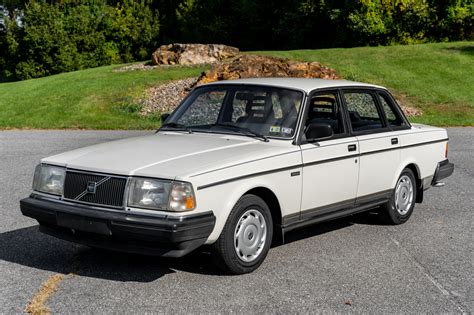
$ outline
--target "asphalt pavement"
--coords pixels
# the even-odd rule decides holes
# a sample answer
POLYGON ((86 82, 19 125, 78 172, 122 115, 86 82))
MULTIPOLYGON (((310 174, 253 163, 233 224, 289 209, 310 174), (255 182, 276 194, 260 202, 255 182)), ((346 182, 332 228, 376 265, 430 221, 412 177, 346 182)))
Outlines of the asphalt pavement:
POLYGON ((227 276, 221 274, 206 251, 197 252, 180 259, 166 259, 101 251, 69 243, 38 233, 37 222, 20 214, 19 200, 29 195, 34 168, 40 158, 68 150, 106 141, 149 133, 130 131, 1 131, 0 137, 0 313, 21 313, 38 293, 43 283, 55 275, 65 275, 57 284, 57 290, 48 294, 45 304, 53 313, 195 313, 220 312, 285 313, 308 312, 431 313, 472 313, 474 309, 474 215, 474 128, 450 128, 450 159, 456 166, 454 175, 446 180, 446 187, 427 190, 423 204, 417 204, 413 215, 407 223, 400 226, 381 225, 374 214, 362 214, 294 231, 287 237, 288 243, 271 249, 264 264, 254 273, 241 276, 227 276))

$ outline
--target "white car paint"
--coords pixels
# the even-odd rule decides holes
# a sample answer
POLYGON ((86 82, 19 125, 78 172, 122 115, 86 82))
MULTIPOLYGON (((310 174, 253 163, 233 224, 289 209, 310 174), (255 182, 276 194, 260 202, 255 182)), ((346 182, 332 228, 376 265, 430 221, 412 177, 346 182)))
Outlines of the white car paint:
MULTIPOLYGON (((261 186, 274 193, 280 206, 282 217, 298 216, 306 211, 373 194, 394 188, 401 171, 409 164, 415 165, 420 180, 427 180, 433 176, 438 162, 444 159, 447 134, 444 129, 415 124, 407 130, 393 131, 297 145, 291 140, 272 139, 268 142, 243 136, 180 131, 161 131, 153 135, 110 142, 72 151, 43 159, 42 163, 64 166, 68 168, 104 173, 180 180, 191 183, 196 194, 197 208, 189 213, 175 213, 127 208, 127 210, 176 216, 212 211, 216 217, 216 224, 206 243, 213 243, 219 236, 231 210, 240 197, 250 190, 261 186), (400 149, 370 154, 366 153, 393 148, 390 138, 398 138, 400 149), (351 144, 357 144, 356 152, 348 152, 346 147, 351 144), (330 160, 349 155, 354 157, 348 159, 330 160), (291 176, 296 172, 300 172, 300 176, 291 176)), ((261 84, 299 89, 307 93, 320 88, 347 86, 382 88, 376 86, 346 81, 291 79, 248 79, 238 81, 242 84, 261 84)), ((217 84, 235 83, 234 80, 217 84)))

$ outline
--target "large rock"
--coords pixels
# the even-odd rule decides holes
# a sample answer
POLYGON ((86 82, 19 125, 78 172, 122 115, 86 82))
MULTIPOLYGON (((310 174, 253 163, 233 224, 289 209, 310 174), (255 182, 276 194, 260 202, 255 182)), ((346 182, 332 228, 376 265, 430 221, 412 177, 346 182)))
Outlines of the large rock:
POLYGON ((213 65, 211 69, 203 73, 198 80, 197 84, 202 84, 222 80, 226 80, 244 78, 267 77, 292 77, 311 78, 338 79, 340 78, 334 70, 324 66, 317 62, 299 62, 281 58, 253 55, 243 55, 228 62, 224 62, 213 65))
POLYGON ((177 43, 175 44, 163 45, 156 50, 152 55, 152 64, 157 65, 163 64, 170 65, 186 65, 201 64, 214 63, 237 56, 239 53, 239 49, 234 47, 217 44, 181 44, 177 43))

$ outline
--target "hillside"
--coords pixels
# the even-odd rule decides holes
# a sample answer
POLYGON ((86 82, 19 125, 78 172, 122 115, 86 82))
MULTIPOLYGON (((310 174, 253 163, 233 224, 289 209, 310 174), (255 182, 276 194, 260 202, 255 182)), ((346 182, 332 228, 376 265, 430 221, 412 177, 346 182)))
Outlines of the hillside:
MULTIPOLYGON (((197 76, 206 68, 202 67, 165 67, 151 70, 118 72, 113 70, 124 66, 117 65, 67 73, 39 79, 0 84, 0 129, 23 128, 35 128, 58 129, 68 128, 85 129, 156 129, 160 122, 158 113, 145 118, 139 115, 140 106, 139 99, 143 97, 147 88, 173 80, 197 76)), ((344 77, 348 79, 384 85, 393 91, 402 103, 420 108, 424 114, 420 117, 413 117, 412 121, 437 125, 474 126, 474 42, 459 42, 408 46, 372 47, 340 49, 281 51, 268 51, 256 53, 289 58, 304 61, 318 61, 335 69, 344 77)))
POLYGON ((62 129, 152 129, 159 127, 160 119, 158 114, 145 117, 139 115, 140 106, 138 100, 144 95, 144 91, 149 87, 173 80, 198 76, 205 68, 187 67, 169 67, 151 70, 118 72, 114 71, 124 65, 115 65, 61 74, 43 78, 17 82, 0 84, 0 129, 23 128, 62 129))
POLYGON ((412 117, 411 121, 443 126, 474 126, 474 42, 470 42, 442 43, 405 46, 370 47, 343 49, 306 50, 286 51, 266 51, 257 53, 308 61, 317 61, 335 69, 346 79, 382 85, 390 89, 402 104, 420 108, 424 114, 420 117, 412 117))

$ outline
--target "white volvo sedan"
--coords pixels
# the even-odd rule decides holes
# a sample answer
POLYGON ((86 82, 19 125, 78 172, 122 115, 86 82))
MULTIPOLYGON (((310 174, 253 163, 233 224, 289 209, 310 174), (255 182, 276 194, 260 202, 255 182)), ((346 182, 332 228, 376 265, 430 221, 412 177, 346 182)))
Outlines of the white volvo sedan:
POLYGON ((448 139, 446 130, 419 124, 410 124, 389 92, 383 87, 347 81, 284 78, 223 81, 196 87, 155 134, 96 145, 45 158, 36 168, 31 196, 21 201, 21 213, 38 220, 41 231, 59 238, 99 248, 179 258, 205 244, 214 247, 218 264, 230 273, 239 274, 254 271, 264 260, 272 243, 284 241, 285 232, 307 225, 377 208, 384 219, 391 224, 401 224, 409 219, 416 203, 422 202, 424 191, 432 186, 443 186, 441 180, 453 174, 454 165, 447 160, 448 139))

